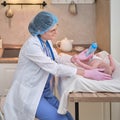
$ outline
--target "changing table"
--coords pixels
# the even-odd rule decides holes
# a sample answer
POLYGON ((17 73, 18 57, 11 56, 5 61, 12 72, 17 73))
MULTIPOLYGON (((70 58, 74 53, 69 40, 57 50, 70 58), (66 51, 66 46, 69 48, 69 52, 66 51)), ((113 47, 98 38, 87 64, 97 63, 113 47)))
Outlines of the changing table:
POLYGON ((111 103, 114 102, 120 102, 120 93, 116 93, 104 92, 88 93, 84 92, 86 93, 82 92, 71 92, 69 95, 69 101, 71 102, 75 102, 75 120, 80 120, 79 117, 79 102, 109 102, 110 104, 110 120, 111 120, 111 103))

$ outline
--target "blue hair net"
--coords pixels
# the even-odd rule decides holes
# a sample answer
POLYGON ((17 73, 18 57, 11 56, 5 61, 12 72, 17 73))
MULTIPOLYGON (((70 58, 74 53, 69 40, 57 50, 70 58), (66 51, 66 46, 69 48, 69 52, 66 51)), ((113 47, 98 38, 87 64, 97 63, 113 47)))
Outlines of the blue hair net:
POLYGON ((31 21, 28 27, 29 32, 34 36, 38 35, 42 35, 43 34, 49 30, 56 24, 58 23, 58 18, 54 15, 53 14, 48 12, 43 11, 39 13, 38 13, 34 18, 32 22, 31 21))

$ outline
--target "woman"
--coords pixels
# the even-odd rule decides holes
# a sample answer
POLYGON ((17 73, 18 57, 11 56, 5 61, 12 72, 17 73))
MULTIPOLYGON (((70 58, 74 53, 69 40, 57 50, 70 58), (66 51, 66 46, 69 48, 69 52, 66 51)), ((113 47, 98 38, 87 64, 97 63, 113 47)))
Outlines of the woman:
POLYGON ((54 76, 69 76, 69 77, 77 74, 82 75, 88 78, 90 77, 94 79, 96 79, 96 73, 99 77, 99 79, 111 79, 111 76, 102 73, 95 69, 96 70, 84 70, 86 71, 81 70, 62 64, 63 59, 58 56, 55 50, 52 45, 51 41, 55 39, 57 33, 58 21, 57 17, 51 13, 42 11, 36 15, 32 22, 30 22, 28 29, 32 36, 27 40, 21 49, 17 68, 12 86, 7 96, 4 108, 5 119, 8 120, 34 120, 35 117, 41 120, 73 120, 73 119, 70 113, 68 111, 65 115, 61 115, 57 113, 57 111, 59 103, 58 99, 54 96, 52 89, 52 85, 53 83, 52 81, 54 76))

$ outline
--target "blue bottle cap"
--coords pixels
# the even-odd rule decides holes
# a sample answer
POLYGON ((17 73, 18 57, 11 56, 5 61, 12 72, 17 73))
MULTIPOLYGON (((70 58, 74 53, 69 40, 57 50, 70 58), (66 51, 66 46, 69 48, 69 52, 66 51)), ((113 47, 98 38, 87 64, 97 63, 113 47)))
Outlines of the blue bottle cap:
POLYGON ((97 43, 93 42, 92 45, 93 48, 97 48, 97 43))

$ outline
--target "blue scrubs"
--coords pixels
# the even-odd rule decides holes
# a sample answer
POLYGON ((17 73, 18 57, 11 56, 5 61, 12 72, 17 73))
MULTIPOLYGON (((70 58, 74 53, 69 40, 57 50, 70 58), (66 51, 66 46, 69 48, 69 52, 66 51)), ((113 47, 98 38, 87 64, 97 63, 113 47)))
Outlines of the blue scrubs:
MULTIPOLYGON (((73 119, 70 113, 68 112, 64 115, 58 114, 57 111, 59 104, 59 99, 58 101, 57 97, 55 97, 51 88, 50 82, 53 78, 53 75, 51 74, 50 73, 46 84, 41 98, 36 112, 36 118, 40 119, 41 120, 73 120, 73 119)), ((54 60, 54 56, 51 50, 49 43, 47 41, 46 47, 48 48, 44 48, 44 47, 43 45, 43 50, 47 51, 46 52, 46 55, 50 57, 54 60)), ((39 39, 41 43, 44 42, 40 40, 42 39, 39 39)))

